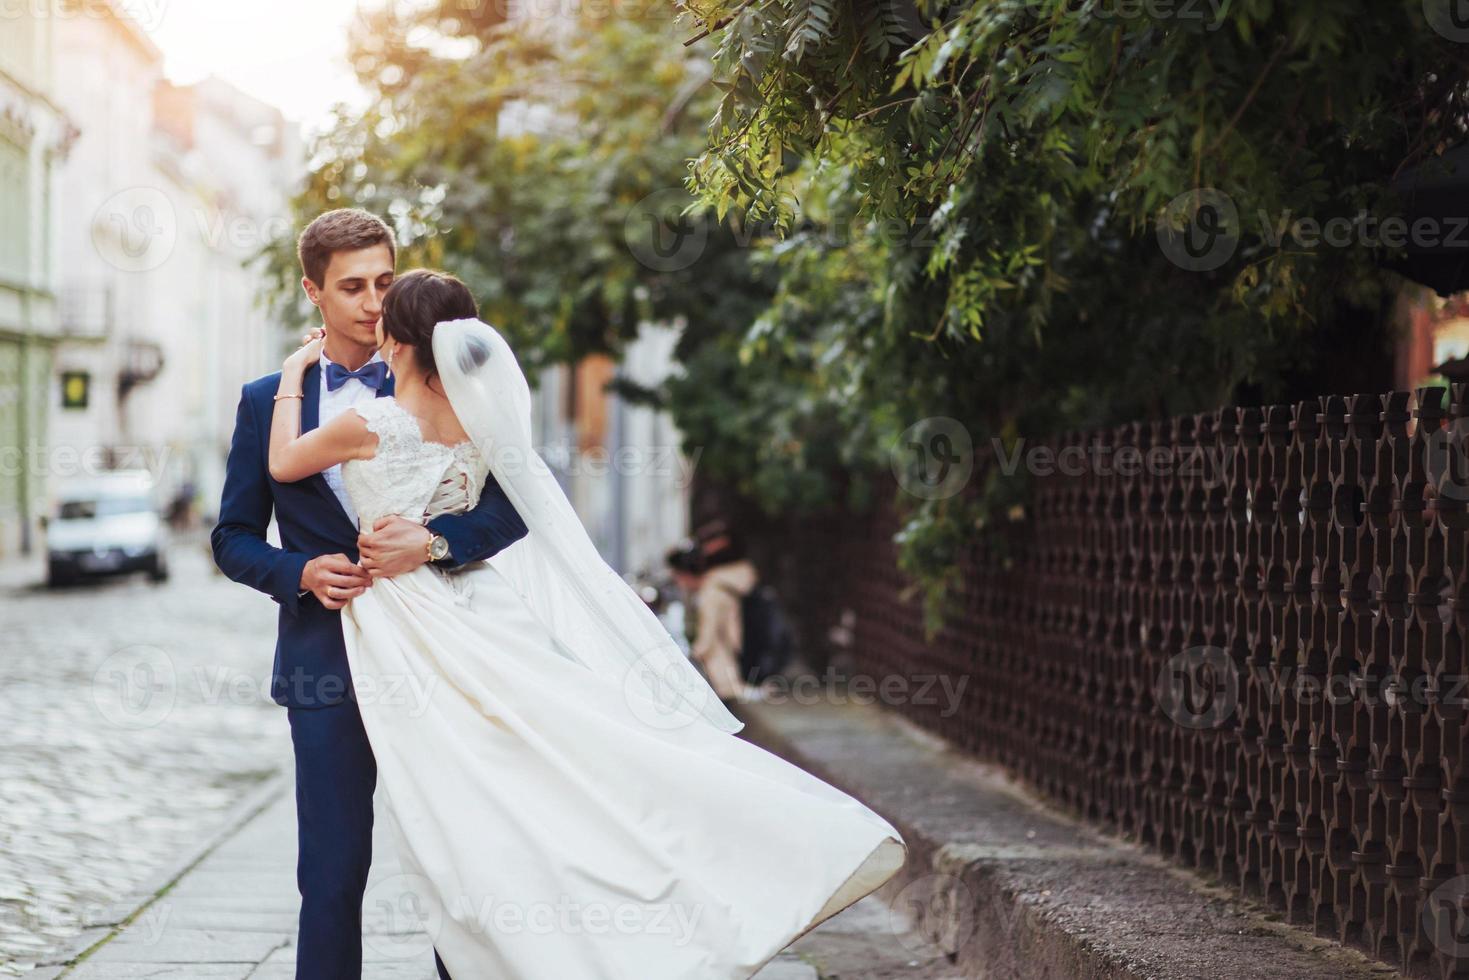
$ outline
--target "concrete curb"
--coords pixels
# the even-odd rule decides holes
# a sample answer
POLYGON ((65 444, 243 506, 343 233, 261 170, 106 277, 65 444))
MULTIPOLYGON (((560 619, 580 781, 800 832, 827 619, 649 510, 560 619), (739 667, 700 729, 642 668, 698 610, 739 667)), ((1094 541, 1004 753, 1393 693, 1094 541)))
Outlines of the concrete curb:
POLYGON ((82 932, 63 948, 26 976, 28 980, 52 980, 69 972, 88 955, 111 940, 180 879, 291 789, 290 773, 282 769, 268 776, 231 807, 215 831, 176 861, 152 873, 128 894, 114 902, 103 915, 88 919, 82 932))
POLYGON ((816 704, 772 701, 735 705, 733 710, 747 725, 741 735, 865 801, 897 827, 911 849, 907 866, 876 895, 912 920, 915 930, 945 951, 958 977, 1027 980, 1196 980, 1215 977, 1236 980, 1375 980, 1400 974, 1356 951, 1285 924, 1277 917, 1135 845, 1109 837, 1047 807, 995 767, 984 765, 889 710, 827 697, 816 704))

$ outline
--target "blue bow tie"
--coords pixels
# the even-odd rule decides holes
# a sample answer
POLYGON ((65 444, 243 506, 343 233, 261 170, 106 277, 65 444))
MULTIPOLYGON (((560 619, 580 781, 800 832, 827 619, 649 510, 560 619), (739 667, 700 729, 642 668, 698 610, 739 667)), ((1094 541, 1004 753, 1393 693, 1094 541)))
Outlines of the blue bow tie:
POLYGON ((355 378, 369 387, 381 391, 385 383, 388 371, 387 365, 381 361, 373 361, 356 371, 350 371, 335 362, 328 363, 326 367, 326 383, 329 391, 336 391, 350 378, 355 378))

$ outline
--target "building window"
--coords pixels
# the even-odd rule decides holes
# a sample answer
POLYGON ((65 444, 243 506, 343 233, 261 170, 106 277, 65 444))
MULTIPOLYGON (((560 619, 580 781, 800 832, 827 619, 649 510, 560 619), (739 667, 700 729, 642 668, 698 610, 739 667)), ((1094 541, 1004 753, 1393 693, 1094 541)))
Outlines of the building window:
POLYGON ((0 276, 22 281, 28 280, 28 259, 30 252, 31 218, 30 209, 30 176, 29 155, 24 148, 0 136, 0 276))
POLYGON ((90 381, 90 376, 88 372, 80 371, 66 371, 61 373, 62 409, 86 409, 89 403, 90 381))
POLYGON ((34 76, 36 51, 36 32, 37 24, 33 14, 28 14, 26 6, 5 11, 4 19, 9 21, 4 30, 0 30, 0 68, 28 83, 36 81, 34 76))

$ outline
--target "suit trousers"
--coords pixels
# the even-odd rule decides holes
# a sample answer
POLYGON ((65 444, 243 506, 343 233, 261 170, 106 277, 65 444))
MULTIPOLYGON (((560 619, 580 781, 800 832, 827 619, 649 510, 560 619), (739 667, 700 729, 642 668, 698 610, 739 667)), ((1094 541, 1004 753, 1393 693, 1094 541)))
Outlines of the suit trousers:
MULTIPOLYGON (((362 980, 362 907, 371 860, 374 792, 378 771, 356 701, 350 698, 333 705, 317 708, 287 708, 294 750, 298 835, 297 885, 301 896, 297 951, 296 980, 362 980)), ((448 972, 435 951, 436 966, 440 980, 450 980, 448 972)))

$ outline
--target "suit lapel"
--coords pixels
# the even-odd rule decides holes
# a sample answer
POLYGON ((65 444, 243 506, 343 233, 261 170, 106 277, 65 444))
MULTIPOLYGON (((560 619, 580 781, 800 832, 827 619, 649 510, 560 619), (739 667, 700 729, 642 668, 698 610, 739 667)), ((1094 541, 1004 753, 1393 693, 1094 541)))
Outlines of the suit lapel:
POLYGON ((302 382, 302 398, 301 430, 303 434, 317 428, 319 424, 320 394, 321 383, 320 378, 322 369, 319 361, 304 372, 302 382))

